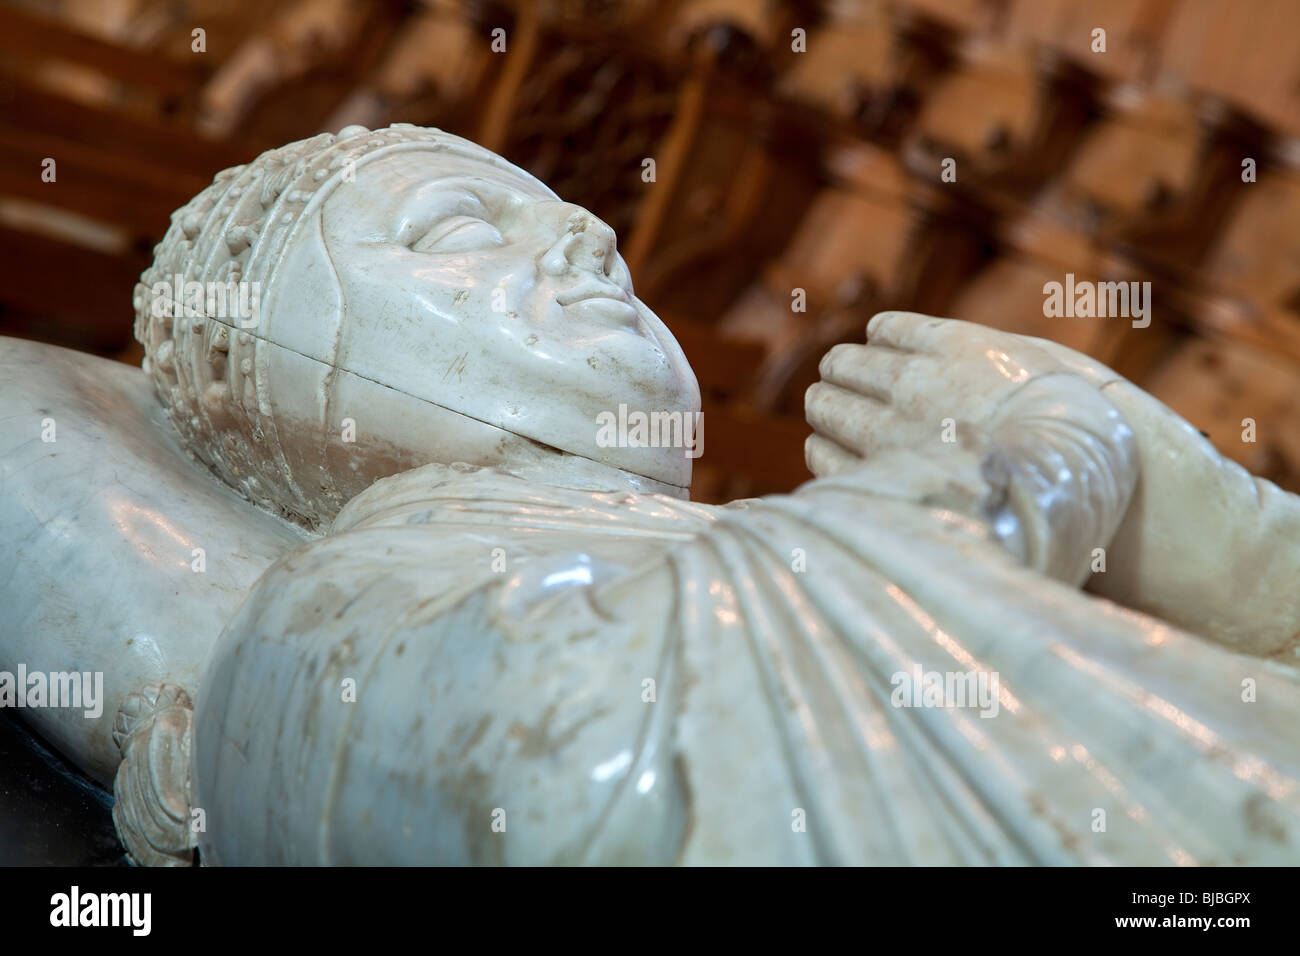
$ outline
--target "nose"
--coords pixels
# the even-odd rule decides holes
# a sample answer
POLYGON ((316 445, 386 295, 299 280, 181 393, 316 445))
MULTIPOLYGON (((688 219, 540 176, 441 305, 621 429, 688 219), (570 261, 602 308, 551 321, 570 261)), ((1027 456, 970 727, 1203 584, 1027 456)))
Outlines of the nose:
POLYGON ((543 271, 554 276, 563 275, 572 269, 600 276, 610 276, 616 256, 616 235, 608 225, 581 207, 569 203, 556 202, 543 204, 549 208, 538 213, 555 229, 557 239, 543 256, 540 264, 543 271))

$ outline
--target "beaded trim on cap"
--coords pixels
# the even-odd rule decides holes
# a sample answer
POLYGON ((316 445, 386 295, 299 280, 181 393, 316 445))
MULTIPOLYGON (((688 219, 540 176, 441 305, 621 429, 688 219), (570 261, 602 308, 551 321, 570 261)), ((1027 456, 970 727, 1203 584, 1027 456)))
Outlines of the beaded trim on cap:
POLYGON ((353 177, 359 164, 383 153, 410 149, 435 150, 514 170, 510 163, 478 145, 435 129, 398 124, 373 132, 358 126, 344 128, 338 135, 326 133, 265 152, 249 164, 219 171, 212 184, 172 214, 169 228, 134 291, 135 336, 145 347, 144 371, 152 377, 161 400, 187 447, 229 484, 254 501, 310 526, 342 504, 327 475, 312 477, 312 490, 306 493, 283 455, 273 419, 265 365, 257 356, 265 344, 255 328, 245 329, 206 297, 192 316, 162 307, 155 316, 155 287, 197 282, 204 284, 259 283, 261 300, 266 300, 276 267, 297 227, 314 213, 333 190, 353 177))

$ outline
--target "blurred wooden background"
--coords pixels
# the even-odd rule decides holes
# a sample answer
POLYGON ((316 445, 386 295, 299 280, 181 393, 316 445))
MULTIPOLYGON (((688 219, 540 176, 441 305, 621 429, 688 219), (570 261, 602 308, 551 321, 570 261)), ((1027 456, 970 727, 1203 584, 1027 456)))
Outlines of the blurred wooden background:
POLYGON ((705 455, 697 464, 695 497, 712 501, 789 489, 804 480, 802 396, 826 347, 862 338, 866 318, 885 307, 915 309, 1056 339, 1098 357, 1165 400, 1249 469, 1300 491, 1300 3, 1289 0, 577 0, 11 0, 0 5, 0 334, 31 337, 139 362, 131 336, 133 287, 171 213, 222 169, 284 142, 354 123, 375 127, 398 121, 443 127, 494 148, 615 226, 639 294, 677 333, 705 391, 705 455), (1124 319, 1044 318, 1043 284, 1081 279, 1152 282, 1152 325, 1139 330, 1124 319), (43 158, 57 158, 57 182, 42 182, 43 158), (956 160, 956 183, 940 180, 943 159, 956 160), (1242 182, 1242 160, 1254 160, 1258 181, 1242 182), (1255 420, 1257 441, 1242 441, 1244 418, 1255 420), (506 53, 491 50, 495 29, 505 30, 506 53), (644 159, 655 159, 655 182, 642 181, 644 159), (1105 29, 1106 52, 1093 51, 1095 29, 1105 29))

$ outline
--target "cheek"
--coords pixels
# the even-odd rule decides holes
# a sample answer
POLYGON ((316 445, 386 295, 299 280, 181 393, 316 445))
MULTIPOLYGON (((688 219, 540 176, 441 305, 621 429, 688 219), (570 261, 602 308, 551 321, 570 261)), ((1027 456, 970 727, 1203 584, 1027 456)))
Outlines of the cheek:
POLYGON ((353 267, 351 279, 383 293, 384 298, 399 310, 405 307, 404 300, 411 300, 453 318, 490 314, 523 313, 520 307, 533 293, 533 277, 515 260, 474 253, 435 256, 399 249, 382 256, 371 256, 361 269, 353 267))
POLYGON ((421 272, 437 273, 439 284, 451 289, 460 313, 487 313, 515 318, 538 319, 546 317, 554 303, 554 292, 547 283, 540 283, 535 261, 518 253, 507 250, 468 252, 458 256, 440 257, 433 263, 427 257, 421 272))
POLYGON ((554 320, 556 308, 555 295, 548 283, 539 281, 532 263, 515 262, 508 265, 502 263, 500 268, 487 269, 483 276, 484 288, 494 312, 504 311, 512 317, 532 322, 544 322, 548 324, 554 320))

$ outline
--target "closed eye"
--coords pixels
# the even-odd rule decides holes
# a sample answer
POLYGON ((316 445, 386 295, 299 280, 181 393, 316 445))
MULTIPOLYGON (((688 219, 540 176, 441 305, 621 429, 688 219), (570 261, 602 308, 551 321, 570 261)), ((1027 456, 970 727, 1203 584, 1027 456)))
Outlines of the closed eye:
POLYGON ((474 216, 457 215, 440 220, 422 237, 410 246, 413 251, 433 253, 472 251, 502 245, 505 240, 498 229, 490 223, 474 216))

